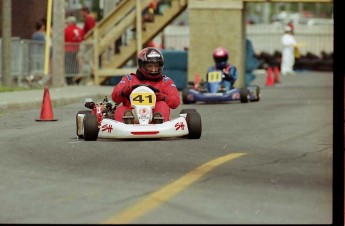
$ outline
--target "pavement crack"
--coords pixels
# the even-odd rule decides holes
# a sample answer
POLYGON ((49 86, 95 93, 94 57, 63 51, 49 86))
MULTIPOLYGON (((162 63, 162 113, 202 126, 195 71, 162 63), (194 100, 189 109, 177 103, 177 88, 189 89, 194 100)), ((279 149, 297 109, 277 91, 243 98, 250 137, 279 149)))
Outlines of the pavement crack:
POLYGON ((326 147, 322 149, 321 150, 309 152, 301 153, 301 154, 294 157, 284 158, 277 159, 272 161, 260 164, 252 165, 249 167, 254 167, 263 166, 267 165, 274 164, 281 162, 285 162, 291 160, 297 159, 304 158, 311 154, 320 153, 324 151, 325 151, 331 147, 326 147))

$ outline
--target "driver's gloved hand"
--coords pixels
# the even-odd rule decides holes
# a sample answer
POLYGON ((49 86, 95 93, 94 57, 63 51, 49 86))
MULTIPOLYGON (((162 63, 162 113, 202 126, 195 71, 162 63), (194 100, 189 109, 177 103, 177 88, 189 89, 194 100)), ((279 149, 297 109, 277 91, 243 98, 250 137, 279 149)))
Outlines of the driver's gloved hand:
POLYGON ((230 79, 229 70, 223 69, 222 73, 223 71, 222 78, 228 80, 230 79))
POLYGON ((121 92, 121 95, 125 97, 128 97, 132 91, 132 87, 128 85, 124 87, 121 92))
POLYGON ((222 77, 223 79, 228 81, 232 83, 234 82, 234 78, 233 77, 229 75, 228 71, 226 72, 227 71, 223 71, 223 76, 222 77))
POLYGON ((156 101, 166 101, 166 95, 162 93, 155 93, 156 95, 156 101))
POLYGON ((102 113, 108 113, 109 111, 110 110, 106 108, 102 110, 102 113))
POLYGON ((107 109, 111 109, 112 108, 112 104, 108 102, 107 104, 106 102, 106 107, 107 109))
POLYGON ((84 105, 86 108, 93 109, 95 105, 95 103, 93 102, 85 102, 85 105, 84 105))

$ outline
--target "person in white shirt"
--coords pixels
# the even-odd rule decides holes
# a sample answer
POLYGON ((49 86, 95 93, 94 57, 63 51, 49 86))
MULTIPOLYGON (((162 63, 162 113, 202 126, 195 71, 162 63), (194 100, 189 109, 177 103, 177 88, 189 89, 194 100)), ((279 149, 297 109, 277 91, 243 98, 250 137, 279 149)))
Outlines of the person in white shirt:
POLYGON ((295 61, 294 49, 297 44, 296 40, 293 34, 292 35, 292 30, 290 26, 286 26, 284 30, 285 30, 285 32, 281 40, 283 47, 282 56, 281 67, 281 71, 282 75, 290 75, 294 74, 293 68, 295 61))

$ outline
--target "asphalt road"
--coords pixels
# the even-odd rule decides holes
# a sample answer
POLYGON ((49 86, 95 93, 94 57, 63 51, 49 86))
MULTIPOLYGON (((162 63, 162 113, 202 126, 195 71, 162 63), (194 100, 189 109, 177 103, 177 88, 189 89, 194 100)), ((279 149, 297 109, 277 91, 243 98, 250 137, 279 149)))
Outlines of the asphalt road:
POLYGON ((76 224, 109 223, 216 224, 332 224, 332 179, 333 77, 331 73, 305 73, 282 77, 282 83, 266 88, 264 76, 258 77, 255 83, 261 86, 261 101, 244 104, 239 103, 182 105, 171 113, 174 118, 182 108, 195 108, 201 114, 203 126, 202 136, 199 140, 173 139, 130 141, 100 139, 94 142, 87 142, 77 139, 75 131, 75 115, 78 110, 84 110, 83 102, 54 108, 54 116, 59 120, 55 122, 36 122, 41 109, 16 112, 0 115, 0 223, 67 223, 76 224))

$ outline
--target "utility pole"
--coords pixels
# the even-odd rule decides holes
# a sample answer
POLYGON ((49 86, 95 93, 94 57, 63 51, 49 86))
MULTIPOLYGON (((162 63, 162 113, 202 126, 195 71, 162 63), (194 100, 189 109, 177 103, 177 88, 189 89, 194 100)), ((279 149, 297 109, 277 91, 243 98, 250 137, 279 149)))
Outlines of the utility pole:
POLYGON ((2 57, 1 61, 2 69, 1 74, 2 86, 6 86, 8 87, 12 86, 11 71, 11 0, 3 0, 2 3, 2 44, 1 42, 2 48, 2 57))
POLYGON ((65 59, 64 54, 64 39, 65 17, 65 1, 59 0, 53 0, 53 17, 52 48, 53 48, 52 53, 52 87, 61 87, 65 86, 65 67, 64 63, 65 59))

